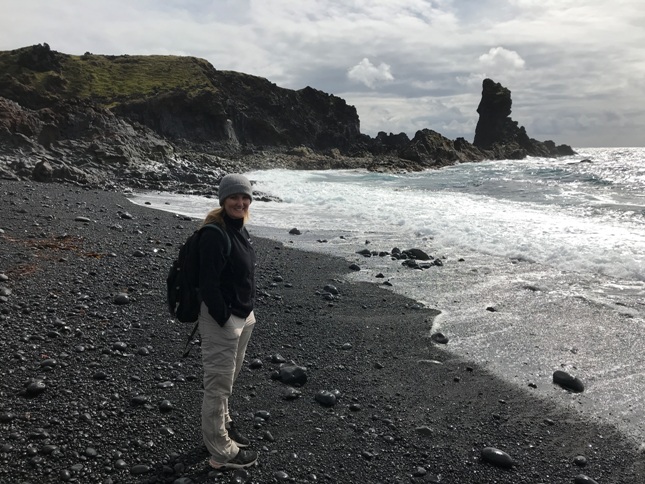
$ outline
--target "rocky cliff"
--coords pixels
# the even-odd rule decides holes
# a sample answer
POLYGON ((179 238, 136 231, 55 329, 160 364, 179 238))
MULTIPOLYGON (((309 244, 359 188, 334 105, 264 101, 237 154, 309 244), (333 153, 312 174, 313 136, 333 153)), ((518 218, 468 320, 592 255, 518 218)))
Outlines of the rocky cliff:
POLYGON ((77 57, 54 51, 45 44, 0 53, 0 177, 31 177, 42 181, 61 179, 87 184, 115 183, 148 188, 177 189, 183 185, 211 188, 225 171, 282 166, 293 168, 340 168, 365 167, 375 170, 417 170, 485 159, 522 158, 529 155, 556 156, 572 153, 571 148, 531 139, 510 117, 510 91, 488 79, 484 80, 482 98, 478 110, 480 117, 473 145, 461 137, 453 141, 430 129, 419 130, 411 141, 406 134, 379 133, 374 139, 361 133, 357 110, 342 99, 310 87, 299 90, 284 89, 263 78, 230 71, 220 71, 200 58, 168 56, 107 56, 88 53, 77 57))

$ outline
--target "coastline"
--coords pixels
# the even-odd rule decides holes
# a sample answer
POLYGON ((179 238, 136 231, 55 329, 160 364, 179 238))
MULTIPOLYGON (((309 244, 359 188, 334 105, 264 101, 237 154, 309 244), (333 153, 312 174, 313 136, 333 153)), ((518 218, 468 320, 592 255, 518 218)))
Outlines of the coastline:
MULTIPOLYGON (((259 260, 257 323, 247 354, 247 362, 262 360, 261 369, 244 368, 231 399, 232 412, 260 454, 259 464, 249 469, 247 482, 386 482, 503 483, 570 482, 581 473, 603 483, 639 483, 645 477, 645 464, 634 443, 608 424, 583 419, 579 413, 534 396, 529 389, 514 387, 430 340, 435 309, 417 309, 413 301, 370 283, 348 282, 348 262, 334 257, 295 250, 268 239, 254 238, 259 260), (284 399, 288 387, 270 377, 277 369, 275 354, 307 368, 308 380, 295 400, 284 399), (509 471, 481 461, 481 449, 492 446, 508 453, 516 463, 509 471), (313 399, 322 390, 341 392, 337 405, 327 409, 313 399), (336 285, 341 296, 330 302, 321 294, 326 284, 336 285), (586 458, 586 467, 573 463, 580 454, 586 458), (268 419, 258 420, 257 412, 268 412, 268 419)), ((230 482, 232 473, 209 472, 199 430, 201 364, 197 347, 186 360, 180 356, 190 325, 169 322, 165 306, 165 275, 180 246, 196 224, 165 212, 129 204, 123 195, 68 185, 0 181, 0 202, 2 206, 0 272, 9 278, 2 285, 12 290, 0 308, 0 323, 5 334, 0 355, 3 375, 0 396, 0 480, 58 482, 68 480, 110 482, 230 482), (30 399, 19 394, 31 380, 42 380, 46 390, 30 399), (114 304, 117 294, 127 294, 128 304, 114 304), (174 408, 164 413, 158 406, 167 399, 174 408)))

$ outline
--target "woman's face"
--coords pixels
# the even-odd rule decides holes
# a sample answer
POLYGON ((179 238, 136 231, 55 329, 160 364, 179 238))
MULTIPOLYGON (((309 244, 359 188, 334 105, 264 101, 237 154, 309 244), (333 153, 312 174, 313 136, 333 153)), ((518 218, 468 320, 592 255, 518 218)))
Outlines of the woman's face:
POLYGON ((235 194, 228 197, 224 200, 224 209, 226 213, 230 218, 235 219, 241 219, 247 216, 250 204, 251 204, 251 199, 248 195, 239 193, 241 194, 235 194))

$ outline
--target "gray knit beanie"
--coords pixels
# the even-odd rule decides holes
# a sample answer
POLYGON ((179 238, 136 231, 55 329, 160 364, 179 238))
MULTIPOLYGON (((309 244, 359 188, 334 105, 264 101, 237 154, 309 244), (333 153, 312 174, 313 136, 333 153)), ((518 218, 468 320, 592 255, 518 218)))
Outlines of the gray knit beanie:
POLYGON ((232 195, 240 193, 247 195, 252 199, 252 189, 250 181, 245 176, 238 174, 228 174, 221 179, 218 190, 219 202, 220 206, 223 205, 225 199, 232 195))

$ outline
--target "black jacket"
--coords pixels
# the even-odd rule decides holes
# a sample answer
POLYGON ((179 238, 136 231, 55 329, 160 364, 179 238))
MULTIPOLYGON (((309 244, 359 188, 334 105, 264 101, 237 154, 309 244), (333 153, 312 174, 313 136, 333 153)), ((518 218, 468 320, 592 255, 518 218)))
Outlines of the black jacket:
POLYGON ((242 219, 232 219, 225 215, 224 219, 227 233, 230 239, 231 247, 230 255, 226 257, 226 244, 221 233, 215 230, 205 230, 201 233, 199 241, 200 270, 199 284, 201 297, 208 309, 210 315, 222 326, 226 323, 231 314, 244 318, 250 314, 254 307, 256 290, 255 283, 255 274, 256 256, 248 232, 244 227, 242 219))

